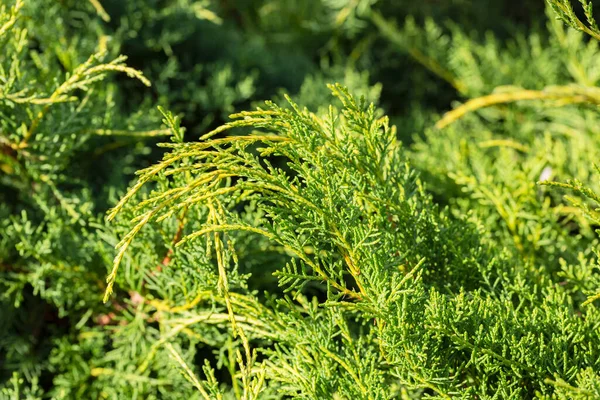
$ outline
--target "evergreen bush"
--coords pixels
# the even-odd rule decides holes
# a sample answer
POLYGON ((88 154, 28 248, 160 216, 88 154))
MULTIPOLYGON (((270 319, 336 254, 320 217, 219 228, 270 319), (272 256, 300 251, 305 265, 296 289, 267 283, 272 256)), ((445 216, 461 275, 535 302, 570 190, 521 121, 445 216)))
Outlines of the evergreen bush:
POLYGON ((597 228, 600 223, 599 151, 599 31, 591 1, 548 0, 546 25, 537 23, 540 2, 520 4, 528 12, 484 25, 487 13, 510 9, 509 2, 482 1, 475 6, 442 1, 434 13, 429 2, 407 6, 385 0, 119 1, 80 1, 10 0, 0 5, 0 156, 0 397, 10 399, 138 398, 143 399, 383 399, 454 398, 479 399, 600 399, 600 286, 597 228))

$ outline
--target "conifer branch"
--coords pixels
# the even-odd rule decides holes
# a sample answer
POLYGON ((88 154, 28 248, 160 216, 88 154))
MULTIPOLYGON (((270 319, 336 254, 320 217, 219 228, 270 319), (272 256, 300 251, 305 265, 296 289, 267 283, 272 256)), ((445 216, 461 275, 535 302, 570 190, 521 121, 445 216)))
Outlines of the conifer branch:
POLYGON ((2 16, 5 17, 6 21, 0 20, 3 23, 0 26, 0 38, 14 26, 17 21, 19 17, 19 12, 24 4, 24 0, 17 0, 13 6, 8 14, 6 13, 5 9, 6 5, 2 5, 2 7, 0 10, 2 16))
POLYGON ((464 104, 445 114, 442 119, 437 122, 435 128, 442 129, 456 121, 469 113, 485 107, 489 107, 494 105, 510 103, 521 101, 542 100, 553 100, 560 101, 556 104, 562 106, 572 104, 583 103, 587 103, 595 105, 600 105, 600 93, 597 89, 592 87, 566 86, 562 87, 549 87, 541 91, 530 90, 502 91, 485 96, 469 100, 464 104))
POLYGON ((32 121, 22 138, 18 146, 20 149, 27 147, 28 142, 37 129, 42 120, 49 110, 52 105, 58 102, 66 101, 68 93, 79 90, 87 91, 90 85, 98 81, 102 80, 107 72, 121 72, 127 74, 129 77, 137 79, 147 86, 151 85, 141 72, 132 68, 128 67, 124 64, 126 56, 119 56, 112 61, 107 63, 96 65, 106 54, 101 53, 96 53, 89 57, 87 61, 75 68, 71 75, 60 85, 59 85, 45 102, 46 105, 40 110, 32 121))
POLYGON ((556 14, 558 19, 562 20, 567 25, 575 29, 586 33, 595 39, 600 41, 600 31, 593 15, 593 9, 592 2, 587 0, 579 0, 584 12, 587 22, 587 26, 576 14, 570 0, 547 0, 547 2, 556 14))
POLYGON ((433 58, 429 57, 425 54, 417 47, 409 43, 401 34, 396 27, 377 12, 371 12, 370 17, 373 22, 378 28, 382 34, 399 47, 406 50, 411 57, 430 71, 447 82, 460 93, 465 93, 467 88, 463 82, 462 82, 433 58))
POLYGON ((89 1, 92 5, 96 11, 99 16, 106 22, 110 22, 111 18, 110 17, 102 5, 99 0, 89 0, 89 1))

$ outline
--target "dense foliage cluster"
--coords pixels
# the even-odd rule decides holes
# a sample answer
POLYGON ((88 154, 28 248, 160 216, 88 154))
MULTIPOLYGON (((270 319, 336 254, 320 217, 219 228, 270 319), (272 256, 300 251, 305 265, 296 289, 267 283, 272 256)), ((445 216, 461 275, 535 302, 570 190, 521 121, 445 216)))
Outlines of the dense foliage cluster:
POLYGON ((600 225, 600 131, 600 32, 590 0, 519 1, 248 0, 4 0, 0 8, 0 398, 15 399, 288 399, 421 399, 593 399, 600 398, 600 271, 596 228, 600 225))

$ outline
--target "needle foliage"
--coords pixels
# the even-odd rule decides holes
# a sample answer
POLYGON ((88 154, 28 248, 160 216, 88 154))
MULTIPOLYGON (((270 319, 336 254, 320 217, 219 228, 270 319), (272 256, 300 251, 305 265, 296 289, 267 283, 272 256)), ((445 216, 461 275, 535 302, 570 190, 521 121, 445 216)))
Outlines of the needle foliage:
POLYGON ((531 23, 506 39, 518 17, 481 35, 468 14, 504 10, 504 2, 483 2, 458 14, 449 3, 402 6, 387 0, 237 1, 14 1, 0 8, 0 85, 0 398, 15 399, 189 399, 600 399, 600 271, 596 228, 600 225, 600 172, 592 168, 600 155, 599 31, 590 1, 548 0, 544 26, 531 23), (438 17, 449 8, 455 23, 438 17))

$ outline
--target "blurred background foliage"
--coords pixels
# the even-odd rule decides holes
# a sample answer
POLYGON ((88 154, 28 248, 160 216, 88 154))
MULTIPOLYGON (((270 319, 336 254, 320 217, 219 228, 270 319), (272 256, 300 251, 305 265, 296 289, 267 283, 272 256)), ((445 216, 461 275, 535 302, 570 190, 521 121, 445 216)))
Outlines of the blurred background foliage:
MULTIPOLYGON (((164 376, 136 375, 131 366, 141 365, 156 336, 157 324, 148 321, 135 294, 143 289, 166 290, 151 269, 141 270, 133 266, 164 260, 177 227, 152 231, 136 249, 118 284, 125 299, 106 308, 100 301, 118 237, 126 231, 125 224, 106 228, 103 216, 125 191, 137 170, 160 158, 163 151, 155 146, 168 132, 161 125, 157 104, 180 116, 189 142, 226 121, 229 114, 261 104, 267 98, 283 103, 284 93, 312 111, 324 110, 331 100, 325 83, 339 82, 376 104, 397 126, 409 158, 439 205, 452 205, 454 213, 497 228, 482 233, 483 238, 522 255, 534 265, 545 265, 551 280, 563 283, 578 300, 599 286, 593 252, 596 242, 589 222, 570 211, 561 194, 535 185, 537 180, 578 178, 595 189, 599 188, 590 167, 597 160, 600 138, 598 114, 586 106, 535 102, 504 105, 482 109, 440 130, 433 127, 445 111, 471 98, 521 88, 542 90, 546 86, 576 84, 596 86, 600 77, 598 45, 547 16, 542 0, 199 0, 25 0, 15 29, 0 36, 0 88, 0 295, 0 385, 19 398, 36 398, 44 394, 58 398, 155 398, 191 398, 196 394, 177 371, 164 368, 164 376), (128 66, 142 72, 152 86, 116 70, 76 92, 74 101, 53 104, 38 126, 31 128, 31 122, 44 106, 30 99, 19 103, 9 93, 47 97, 93 53, 99 66, 126 54, 128 66), (33 130, 27 150, 18 145, 33 130)), ((245 273, 278 254, 242 236, 236 240, 261 249, 260 255, 246 254, 247 265, 231 278, 233 285, 247 285, 245 273)), ((253 277, 252 286, 258 293, 277 283, 272 277, 253 277)), ((208 288, 217 278, 187 271, 208 288)), ((214 364, 226 364, 227 354, 219 354, 214 364)), ((152 371, 160 371, 167 360, 157 360, 152 371)), ((193 255, 182 254, 177 262, 194 261, 193 255)), ((205 333, 218 343, 218 331, 205 333)), ((6 10, 16 2, 2 0, 6 10)))

